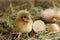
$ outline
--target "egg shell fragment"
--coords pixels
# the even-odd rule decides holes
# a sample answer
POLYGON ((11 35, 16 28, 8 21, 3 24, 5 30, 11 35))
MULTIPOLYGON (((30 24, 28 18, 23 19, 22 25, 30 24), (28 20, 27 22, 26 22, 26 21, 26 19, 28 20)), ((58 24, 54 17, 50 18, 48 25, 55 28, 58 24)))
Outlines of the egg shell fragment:
POLYGON ((39 33, 37 32, 44 31, 46 28, 46 26, 44 22, 40 20, 38 20, 33 23, 33 28, 34 32, 39 33))
POLYGON ((46 21, 50 21, 54 20, 54 16, 55 12, 53 9, 46 9, 41 11, 41 15, 42 19, 46 21))
POLYGON ((54 17, 58 20, 60 20, 60 10, 56 10, 55 13, 54 17))

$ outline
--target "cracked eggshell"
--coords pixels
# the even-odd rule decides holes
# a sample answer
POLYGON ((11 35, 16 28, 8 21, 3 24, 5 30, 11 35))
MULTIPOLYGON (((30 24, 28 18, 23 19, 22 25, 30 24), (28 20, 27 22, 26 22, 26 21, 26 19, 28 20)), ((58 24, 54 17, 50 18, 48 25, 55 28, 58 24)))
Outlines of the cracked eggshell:
POLYGON ((60 30, 58 25, 56 24, 49 24, 47 29, 49 33, 50 32, 59 32, 60 30))
POLYGON ((33 23, 33 28, 34 32, 39 33, 37 32, 44 31, 46 28, 46 26, 44 22, 40 20, 38 20, 33 23))
POLYGON ((53 9, 46 9, 41 11, 41 16, 43 20, 48 21, 52 21, 54 18, 53 19, 55 12, 53 9))

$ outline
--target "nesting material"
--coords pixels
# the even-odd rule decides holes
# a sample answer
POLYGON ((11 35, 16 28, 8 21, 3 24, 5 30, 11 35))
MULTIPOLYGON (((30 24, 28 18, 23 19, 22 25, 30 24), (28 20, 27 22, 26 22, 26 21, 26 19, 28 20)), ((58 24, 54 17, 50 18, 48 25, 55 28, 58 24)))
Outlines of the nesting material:
POLYGON ((33 23, 33 28, 34 32, 39 33, 37 32, 44 31, 46 27, 46 26, 44 22, 40 20, 38 20, 33 23))
POLYGON ((48 25, 48 29, 47 27, 48 32, 59 32, 60 30, 58 25, 56 24, 52 24, 48 25))
POLYGON ((56 10, 55 13, 54 17, 58 20, 60 20, 60 10, 56 10))
POLYGON ((52 9, 46 9, 42 11, 41 12, 41 16, 43 20, 48 21, 55 21, 54 18, 55 11, 52 9))

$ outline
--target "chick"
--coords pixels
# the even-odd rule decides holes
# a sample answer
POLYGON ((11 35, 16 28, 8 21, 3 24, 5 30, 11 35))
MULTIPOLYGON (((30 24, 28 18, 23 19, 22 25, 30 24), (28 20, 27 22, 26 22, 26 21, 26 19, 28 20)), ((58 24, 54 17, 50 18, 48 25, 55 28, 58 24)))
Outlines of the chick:
POLYGON ((16 18, 14 22, 15 30, 19 33, 27 33, 28 36, 28 33, 32 31, 32 26, 33 20, 32 22, 31 16, 29 12, 25 10, 20 10, 22 11, 19 11, 17 16, 16 17, 16 18))

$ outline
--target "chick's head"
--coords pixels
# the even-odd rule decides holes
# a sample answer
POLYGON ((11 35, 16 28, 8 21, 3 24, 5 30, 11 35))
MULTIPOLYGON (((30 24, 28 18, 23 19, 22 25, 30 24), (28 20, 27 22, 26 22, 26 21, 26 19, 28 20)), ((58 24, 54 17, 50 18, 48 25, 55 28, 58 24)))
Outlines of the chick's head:
POLYGON ((29 22, 29 21, 31 18, 31 16, 29 12, 24 10, 20 11, 19 11, 17 16, 16 19, 16 20, 25 22, 29 22))

